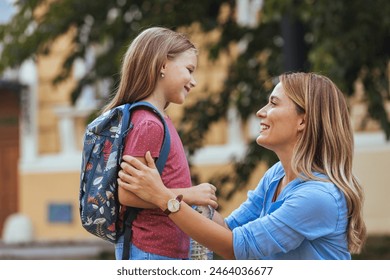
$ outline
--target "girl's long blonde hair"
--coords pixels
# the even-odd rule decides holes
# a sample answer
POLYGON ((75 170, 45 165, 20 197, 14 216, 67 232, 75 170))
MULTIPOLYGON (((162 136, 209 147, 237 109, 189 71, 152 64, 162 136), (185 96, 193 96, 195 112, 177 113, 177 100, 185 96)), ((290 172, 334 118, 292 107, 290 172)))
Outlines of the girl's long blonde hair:
POLYGON ((313 73, 287 73, 280 76, 280 81, 287 96, 293 100, 297 107, 297 112, 305 112, 305 128, 295 147, 292 162, 292 167, 296 174, 301 174, 305 178, 318 180, 312 172, 319 172, 324 174, 344 193, 347 203, 349 220, 347 234, 350 253, 360 253, 366 238, 366 229, 362 214, 363 200, 363 192, 362 187, 352 172, 352 168, 354 145, 353 133, 350 121, 349 112, 344 96, 337 86, 329 78, 313 73))
POLYGON ((158 27, 153 27, 147 29, 142 32, 133 40, 124 56, 122 64, 120 83, 117 91, 111 101, 105 107, 102 111, 107 111, 115 107, 123 104, 141 100, 149 96, 154 90, 160 75, 160 71, 167 59, 173 59, 179 54, 191 49, 197 52, 196 48, 192 42, 183 34, 166 28, 158 27))

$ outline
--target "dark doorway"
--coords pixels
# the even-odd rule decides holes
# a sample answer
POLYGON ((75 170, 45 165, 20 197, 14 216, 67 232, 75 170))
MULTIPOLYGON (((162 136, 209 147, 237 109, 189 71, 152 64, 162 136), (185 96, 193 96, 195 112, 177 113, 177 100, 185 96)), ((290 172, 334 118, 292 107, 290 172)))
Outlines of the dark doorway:
POLYGON ((18 211, 18 171, 19 149, 19 136, 20 96, 21 86, 15 83, 0 80, 0 179, 0 233, 2 233, 5 220, 9 215, 18 211))

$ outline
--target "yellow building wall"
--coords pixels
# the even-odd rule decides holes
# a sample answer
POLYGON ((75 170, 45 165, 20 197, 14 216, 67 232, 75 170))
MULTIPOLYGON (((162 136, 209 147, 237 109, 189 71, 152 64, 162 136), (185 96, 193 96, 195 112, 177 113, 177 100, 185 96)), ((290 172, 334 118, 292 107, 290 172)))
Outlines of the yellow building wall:
POLYGON ((79 187, 79 173, 75 172, 61 172, 57 173, 35 173, 23 174, 20 178, 20 212, 31 219, 34 229, 34 235, 37 240, 66 240, 90 238, 92 236, 81 227, 79 215, 78 197, 79 187), (49 213, 48 208, 51 203, 62 204, 71 204, 72 216, 70 223, 49 223, 49 213))
POLYGON ((57 39, 53 44, 50 54, 45 56, 40 56, 37 60, 38 86, 38 142, 38 152, 41 154, 48 154, 60 152, 60 141, 58 133, 58 118, 53 109, 57 106, 70 105, 70 94, 75 85, 75 83, 72 77, 55 85, 53 83, 54 78, 61 72, 61 66, 66 55, 70 52, 71 46, 70 37, 66 34, 57 39))
POLYGON ((390 195, 390 148, 386 149, 375 150, 375 146, 368 149, 355 152, 354 170, 355 174, 361 182, 363 186, 365 194, 364 217, 366 224, 369 233, 376 234, 390 234, 390 205, 389 201, 390 195))

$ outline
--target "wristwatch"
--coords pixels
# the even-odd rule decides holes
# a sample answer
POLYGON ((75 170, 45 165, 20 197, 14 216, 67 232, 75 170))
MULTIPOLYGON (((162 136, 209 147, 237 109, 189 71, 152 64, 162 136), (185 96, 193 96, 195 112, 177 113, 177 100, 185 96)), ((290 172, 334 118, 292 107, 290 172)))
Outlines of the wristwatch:
POLYGON ((184 196, 180 194, 175 198, 171 198, 173 199, 168 200, 167 205, 167 209, 163 212, 167 215, 172 214, 170 213, 174 213, 178 211, 179 211, 180 207, 180 202, 182 201, 183 197, 184 196))

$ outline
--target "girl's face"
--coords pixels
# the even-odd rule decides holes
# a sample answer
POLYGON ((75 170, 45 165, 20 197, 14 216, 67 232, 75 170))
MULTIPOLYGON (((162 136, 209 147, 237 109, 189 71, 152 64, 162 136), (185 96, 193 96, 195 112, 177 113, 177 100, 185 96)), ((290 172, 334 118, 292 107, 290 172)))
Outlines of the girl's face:
POLYGON ((197 56, 194 50, 189 50, 180 54, 173 59, 166 62, 161 71, 165 77, 161 79, 161 83, 165 96, 167 102, 178 104, 183 104, 186 97, 189 93, 192 88, 196 86, 196 82, 193 75, 196 69, 197 65, 197 56))
POLYGON ((305 114, 297 114, 296 106, 293 102, 285 93, 280 82, 275 87, 269 98, 268 104, 259 110, 256 115, 260 118, 260 134, 255 141, 260 145, 277 153, 280 152, 292 151, 300 133, 301 133, 305 125, 304 120, 305 114))

